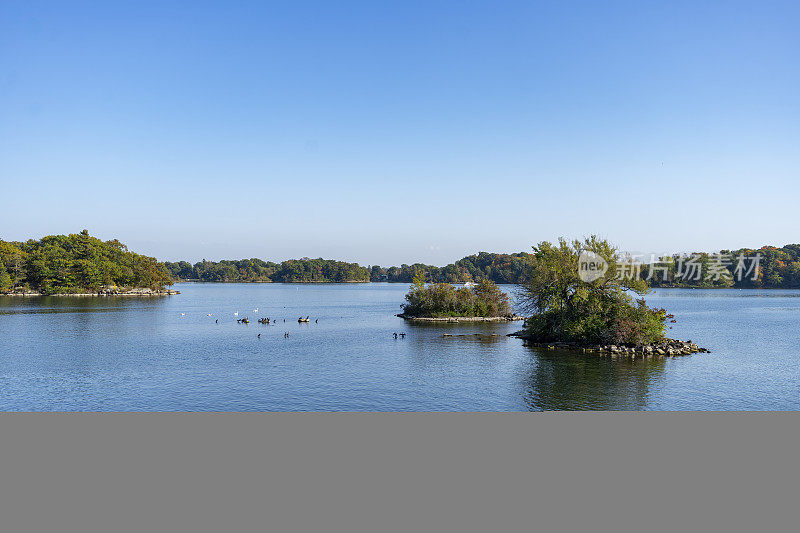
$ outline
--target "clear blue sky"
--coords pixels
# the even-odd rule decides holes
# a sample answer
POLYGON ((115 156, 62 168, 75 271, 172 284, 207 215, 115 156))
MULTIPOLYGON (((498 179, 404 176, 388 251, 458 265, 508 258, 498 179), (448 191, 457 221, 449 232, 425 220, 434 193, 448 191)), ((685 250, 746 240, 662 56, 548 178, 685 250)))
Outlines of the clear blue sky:
POLYGON ((118 238, 135 250, 165 259, 330 257, 382 265, 419 261, 441 265, 476 251, 522 251, 539 241, 598 232, 630 251, 677 252, 800 242, 800 9, 797 2, 264 2, 260 1, 54 2, 0 0, 0 239, 17 240, 86 229, 103 239, 118 238))

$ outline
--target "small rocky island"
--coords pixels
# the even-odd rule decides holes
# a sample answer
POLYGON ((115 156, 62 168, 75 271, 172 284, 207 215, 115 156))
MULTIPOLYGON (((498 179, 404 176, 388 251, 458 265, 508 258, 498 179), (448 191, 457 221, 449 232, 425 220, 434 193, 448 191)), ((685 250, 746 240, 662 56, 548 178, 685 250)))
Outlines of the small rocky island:
POLYGON ((616 248, 607 241, 594 236, 582 240, 567 241, 561 238, 558 244, 543 242, 534 248, 533 263, 526 283, 522 285, 521 305, 532 314, 525 320, 524 329, 509 335, 525 340, 527 344, 548 349, 564 349, 604 355, 651 356, 676 356, 709 351, 691 342, 667 338, 666 333, 677 320, 663 308, 650 308, 643 297, 650 291, 646 281, 637 276, 627 276, 619 274, 634 270, 630 262, 619 255, 616 248))
POLYGON ((449 283, 440 283, 426 284, 423 274, 418 273, 409 292, 405 297, 407 303, 403 304, 403 312, 395 316, 408 320, 424 322, 500 322, 524 320, 524 317, 514 314, 507 295, 491 281, 485 278, 476 284, 470 284, 463 287, 455 287, 449 283))

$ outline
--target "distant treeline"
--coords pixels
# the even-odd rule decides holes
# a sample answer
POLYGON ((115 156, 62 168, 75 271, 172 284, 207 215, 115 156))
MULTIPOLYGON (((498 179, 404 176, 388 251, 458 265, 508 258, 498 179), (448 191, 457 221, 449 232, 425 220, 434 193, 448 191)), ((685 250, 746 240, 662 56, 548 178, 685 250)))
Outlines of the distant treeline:
MULTIPOLYGON (((204 260, 193 265, 184 261, 164 264, 175 280, 194 280, 214 282, 391 282, 412 283, 417 272, 421 272, 428 283, 455 283, 476 282, 487 279, 496 283, 517 284, 526 282, 533 256, 528 253, 503 254, 480 252, 442 267, 418 263, 388 267, 374 266, 364 267, 357 264, 324 259, 312 259, 306 258, 275 263, 254 259, 212 262, 204 260)), ((748 288, 800 288, 800 244, 792 244, 779 248, 768 246, 757 249, 724 250, 718 253, 697 253, 693 258, 676 256, 663 258, 655 267, 641 265, 641 274, 654 287, 716 288, 721 287, 748 288), (753 271, 748 271, 759 254, 757 274, 753 280, 753 271), (746 258, 742 265, 738 260, 739 256, 746 258), (745 271, 736 271, 743 266, 745 271)))
POLYGON ((780 288, 795 289, 800 288, 800 244, 791 244, 781 247, 767 246, 757 249, 724 250, 716 253, 697 253, 686 256, 675 256, 663 258, 657 263, 643 267, 642 275, 652 287, 719 288, 780 288))
POLYGON ((226 260, 215 262, 204 260, 193 265, 185 261, 164 263, 175 280, 197 280, 207 282, 280 282, 287 283, 310 282, 368 282, 370 277, 368 269, 355 263, 349 263, 332 260, 303 258, 298 260, 290 260, 279 263, 269 262, 258 259, 226 260))
MULTIPOLYGON (((315 259, 304 258, 277 263, 254 259, 212 262, 204 260, 193 265, 185 261, 162 263, 153 258, 131 252, 117 240, 105 241, 90 236, 85 229, 80 234, 48 236, 37 241, 15 242, 0 241, 0 291, 19 290, 35 290, 47 294, 92 291, 105 286, 162 288, 173 281, 196 280, 211 282, 392 282, 411 283, 419 272, 428 283, 451 283, 478 282, 485 279, 498 283, 518 284, 527 281, 533 256, 528 253, 501 254, 484 252, 466 257, 443 267, 421 264, 386 267, 376 266, 363 267, 358 264, 319 258, 315 259)), ((692 261, 676 256, 666 258, 654 267, 643 265, 640 272, 655 287, 800 288, 800 244, 791 244, 779 248, 768 246, 757 249, 724 250, 718 254, 696 254, 692 261), (753 272, 741 271, 741 267, 749 268, 756 254, 760 255, 757 274, 753 280, 753 272), (700 275, 693 271, 692 264, 699 265, 700 275), (739 255, 748 259, 743 266, 738 259, 739 255)))
POLYGON ((480 252, 479 254, 468 256, 448 265, 441 267, 419 264, 395 266, 386 268, 375 266, 371 267, 371 280, 410 283, 414 280, 415 274, 418 270, 424 274, 426 282, 440 283, 445 282, 454 283, 475 282, 485 279, 498 283, 519 283, 525 281, 527 272, 531 264, 532 255, 524 252, 509 254, 503 254, 480 252))
POLYGON ((32 290, 47 294, 92 292, 104 286, 114 285, 120 287, 162 289, 173 280, 163 264, 153 258, 129 252, 125 245, 116 240, 105 242, 89 235, 88 231, 84 230, 79 234, 48 236, 37 241, 32 239, 25 242, 9 242, 0 240, 0 293, 15 290, 32 290))
POLYGON ((213 282, 375 282, 381 281, 411 283, 417 272, 422 272, 427 282, 442 282, 459 283, 488 279, 497 283, 518 283, 525 280, 525 273, 530 263, 531 253, 499 254, 482 252, 465 258, 444 267, 420 264, 385 267, 378 266, 364 267, 357 264, 324 259, 312 259, 306 258, 275 263, 258 259, 226 260, 215 262, 204 260, 193 265, 185 261, 164 263, 175 280, 195 280, 213 282))

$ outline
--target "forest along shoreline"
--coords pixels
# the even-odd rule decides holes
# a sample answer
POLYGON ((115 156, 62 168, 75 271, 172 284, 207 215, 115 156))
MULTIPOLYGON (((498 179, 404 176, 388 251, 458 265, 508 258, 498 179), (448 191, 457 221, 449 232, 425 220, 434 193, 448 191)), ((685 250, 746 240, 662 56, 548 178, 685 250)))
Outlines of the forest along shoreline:
MULTIPOLYGON (((387 267, 375 265, 365 267, 358 264, 320 258, 293 259, 277 263, 256 258, 235 260, 204 261, 193 264, 185 261, 163 263, 175 281, 226 282, 338 283, 368 282, 411 283, 416 273, 421 271, 428 283, 470 283, 486 278, 498 284, 521 284, 526 282, 534 257, 533 253, 523 252, 507 254, 479 252, 442 267, 418 263, 387 267)), ((713 278, 680 276, 682 255, 663 256, 656 264, 640 263, 642 275, 650 279, 650 286, 654 288, 715 288, 800 289, 800 244, 788 244, 782 247, 768 246, 752 249, 722 250, 718 253, 696 253, 691 258, 705 270, 721 256, 760 256, 760 272, 757 278, 734 279, 736 260, 723 265, 728 274, 713 278)))
MULTIPOLYGON (((536 254, 523 252, 507 254, 482 252, 468 256, 442 267, 417 263, 391 267, 369 266, 322 258, 311 259, 306 257, 276 263, 255 258, 251 259, 190 262, 161 262, 154 258, 130 252, 119 240, 101 241, 84 230, 79 234, 47 236, 22 242, 0 240, 0 294, 97 294, 102 287, 113 285, 118 287, 162 289, 176 282, 188 281, 234 283, 360 283, 376 282, 411 283, 417 272, 422 272, 428 283, 468 283, 486 279, 499 284, 525 284, 536 254)), ((760 256, 761 267, 757 278, 732 279, 736 262, 724 266, 730 274, 712 278, 689 279, 677 275, 680 268, 679 255, 664 256, 658 264, 641 263, 642 275, 648 277, 652 288, 703 288, 800 289, 800 244, 788 244, 779 248, 774 246, 695 254, 698 264, 708 265, 718 254, 760 256)))

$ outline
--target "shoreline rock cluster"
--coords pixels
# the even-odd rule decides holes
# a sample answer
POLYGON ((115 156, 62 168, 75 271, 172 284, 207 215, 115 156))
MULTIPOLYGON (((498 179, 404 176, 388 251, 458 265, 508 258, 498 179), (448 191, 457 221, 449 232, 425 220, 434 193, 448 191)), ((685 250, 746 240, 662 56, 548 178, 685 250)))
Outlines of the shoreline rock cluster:
POLYGON ((492 317, 421 317, 409 316, 402 313, 395 315, 406 320, 425 322, 451 323, 468 322, 503 322, 520 321, 524 320, 524 316, 515 315, 492 317))
POLYGON ((68 293, 46 294, 33 290, 9 292, 10 293, 0 293, 0 296, 37 297, 42 296, 98 297, 107 296, 154 296, 175 295, 180 294, 180 291, 171 289, 130 288, 111 287, 104 287, 95 292, 83 293, 68 293))
POLYGON ((618 355, 634 357, 670 357, 688 355, 695 353, 711 353, 708 349, 700 347, 690 340, 684 341, 673 339, 666 339, 662 342, 644 345, 618 344, 587 344, 572 342, 538 342, 527 337, 522 331, 509 334, 509 336, 522 338, 526 345, 540 347, 553 350, 557 349, 577 351, 584 353, 598 353, 602 355, 618 355))

